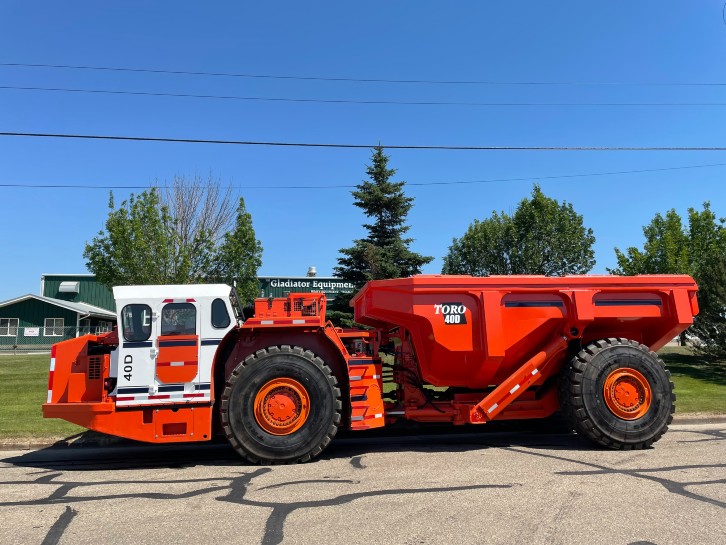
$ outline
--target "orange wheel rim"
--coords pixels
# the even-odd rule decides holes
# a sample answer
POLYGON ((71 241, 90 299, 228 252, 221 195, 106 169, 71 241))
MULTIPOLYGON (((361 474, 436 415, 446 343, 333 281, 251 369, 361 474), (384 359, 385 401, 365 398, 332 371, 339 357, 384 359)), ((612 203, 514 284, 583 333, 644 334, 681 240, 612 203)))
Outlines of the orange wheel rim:
POLYGON ((255 398, 254 407, 255 418, 260 427, 269 433, 275 435, 287 435, 291 434, 300 428, 308 418, 310 410, 310 399, 307 391, 299 382, 288 378, 277 378, 268 382, 260 389, 255 398))
POLYGON ((616 416, 624 420, 634 420, 642 417, 650 408, 652 397, 651 387, 646 378, 637 370, 630 368, 620 368, 610 373, 606 379, 604 386, 604 396, 607 407, 616 416))

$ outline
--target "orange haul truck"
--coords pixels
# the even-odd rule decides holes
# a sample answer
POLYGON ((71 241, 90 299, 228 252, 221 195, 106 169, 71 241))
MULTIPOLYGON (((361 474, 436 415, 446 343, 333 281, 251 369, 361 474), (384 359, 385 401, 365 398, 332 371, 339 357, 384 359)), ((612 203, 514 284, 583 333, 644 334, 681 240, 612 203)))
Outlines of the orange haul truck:
POLYGON ((370 329, 340 329, 326 321, 324 293, 291 293, 285 298, 256 299, 254 307, 240 308, 234 290, 224 285, 114 287, 119 327, 109 334, 84 336, 53 345, 47 401, 43 406, 44 417, 60 418, 108 434, 155 443, 203 441, 223 432, 239 455, 254 463, 286 463, 307 461, 321 453, 341 427, 357 430, 381 427, 400 419, 458 424, 481 424, 492 420, 545 418, 560 410, 574 430, 599 445, 620 450, 650 447, 667 430, 676 406, 670 374, 654 352, 691 325, 698 311, 695 281, 685 275, 617 276, 493 276, 484 278, 422 275, 409 278, 368 282, 352 299, 356 320, 370 329), (381 354, 391 354, 394 363, 383 365, 381 354))

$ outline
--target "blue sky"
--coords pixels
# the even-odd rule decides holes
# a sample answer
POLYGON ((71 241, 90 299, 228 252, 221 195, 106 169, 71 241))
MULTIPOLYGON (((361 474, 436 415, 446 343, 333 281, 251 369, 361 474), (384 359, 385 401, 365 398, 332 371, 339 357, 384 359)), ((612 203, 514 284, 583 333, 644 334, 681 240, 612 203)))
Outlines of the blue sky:
MULTIPOLYGON (((6 0, 0 5, 0 62, 99 66, 190 71, 353 78, 520 82, 570 82, 578 85, 461 85, 346 82, 0 67, 0 86, 92 89, 236 96, 421 102, 550 103, 726 103, 726 86, 580 85, 584 83, 726 83, 726 27, 723 1, 497 2, 218 2, 25 2, 6 0)), ((72 133, 239 140, 428 145, 616 146, 725 146, 726 106, 431 106, 274 102, 27 91, 0 89, 0 132, 72 133)), ((370 150, 278 148, 166 143, 95 141, 0 137, 0 184, 144 185, 182 175, 215 175, 244 196, 264 251, 262 275, 301 275, 313 264, 323 276, 331 273, 341 249, 363 235, 363 215, 352 204, 349 188, 279 189, 274 186, 353 185, 363 179, 370 150)), ((437 257, 423 272, 438 273, 452 237, 460 236, 474 219, 488 217, 493 210, 512 211, 538 180, 548 196, 571 202, 597 236, 595 274, 614 264, 613 248, 642 244, 642 227, 656 213, 675 207, 680 213, 709 199, 718 215, 726 216, 725 166, 576 178, 544 179, 549 176, 726 164, 726 152, 643 152, 431 151, 396 150, 389 153, 399 178, 410 183, 449 182, 518 178, 522 181, 408 187, 407 192, 417 200, 409 217, 414 250, 437 257)), ((108 189, 41 189, 0 187, 0 300, 37 290, 43 272, 84 272, 83 247, 103 225, 107 215, 108 189)), ((118 201, 130 191, 115 190, 118 201)))

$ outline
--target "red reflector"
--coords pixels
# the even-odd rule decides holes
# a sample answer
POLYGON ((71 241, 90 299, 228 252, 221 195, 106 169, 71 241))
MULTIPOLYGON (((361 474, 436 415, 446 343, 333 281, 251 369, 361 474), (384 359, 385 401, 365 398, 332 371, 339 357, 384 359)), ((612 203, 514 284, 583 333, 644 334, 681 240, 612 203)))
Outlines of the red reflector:
POLYGON ((183 423, 166 423, 162 425, 162 433, 164 436, 173 435, 185 435, 187 428, 187 424, 182 422, 183 423))
POLYGON ((160 394, 158 395, 149 395, 148 398, 149 400, 156 399, 169 399, 171 395, 167 394, 160 394))
POLYGON ((48 390, 51 391, 52 389, 53 383, 54 371, 50 371, 49 373, 48 386, 48 390))
POLYGON ((192 394, 183 394, 184 399, 185 398, 203 397, 206 395, 203 393, 194 393, 192 394))
POLYGON ((56 356, 56 345, 52 345, 51 352, 51 358, 55 358, 56 356))
POLYGON ((186 299, 187 304, 188 303, 192 303, 196 302, 195 299, 186 299))

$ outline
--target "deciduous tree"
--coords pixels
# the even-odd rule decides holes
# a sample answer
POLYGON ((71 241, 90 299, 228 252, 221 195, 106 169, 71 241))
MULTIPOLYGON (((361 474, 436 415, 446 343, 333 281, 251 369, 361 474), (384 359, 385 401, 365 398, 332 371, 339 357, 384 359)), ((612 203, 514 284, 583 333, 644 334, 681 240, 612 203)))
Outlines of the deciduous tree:
POLYGON ((255 236, 250 213, 246 210, 244 200, 240 198, 236 210, 229 190, 222 191, 220 183, 211 179, 206 183, 197 176, 189 181, 178 177, 165 193, 155 186, 137 195, 133 194, 117 208, 112 195, 109 201, 109 213, 105 226, 85 247, 84 255, 88 269, 96 275, 99 281, 109 286, 136 284, 177 284, 238 281, 241 298, 248 301, 258 295, 257 270, 261 263, 262 248, 255 236))
POLYGON ((700 311, 694 322, 694 326, 682 335, 682 343, 690 336, 698 349, 704 354, 715 359, 726 359, 726 277, 726 229, 723 219, 718 219, 707 201, 700 211, 693 208, 688 209, 688 227, 684 226, 681 216, 672 208, 664 216, 657 214, 643 229, 645 240, 642 250, 631 246, 624 253, 616 248, 617 267, 609 271, 614 274, 688 274, 694 277, 699 286, 698 296, 700 311))
POLYGON ((490 218, 474 221, 462 237, 454 239, 444 260, 443 274, 468 274, 476 276, 522 274, 539 274, 551 276, 571 274, 583 274, 589 271, 595 264, 593 246, 595 238, 591 229, 585 227, 582 216, 576 213, 571 204, 566 202, 561 203, 544 195, 539 186, 535 184, 531 198, 522 199, 513 215, 493 212, 490 218))
POLYGON ((211 282, 221 282, 231 284, 236 279, 238 295, 243 302, 250 302, 256 297, 260 297, 260 288, 257 276, 257 272, 262 263, 262 245, 256 238, 251 215, 246 209, 244 200, 240 198, 237 210, 235 223, 233 229, 224 234, 222 241, 215 251, 207 280, 211 282))

